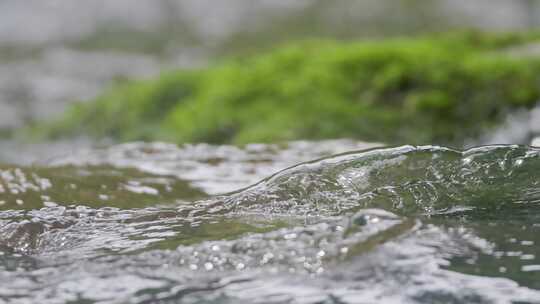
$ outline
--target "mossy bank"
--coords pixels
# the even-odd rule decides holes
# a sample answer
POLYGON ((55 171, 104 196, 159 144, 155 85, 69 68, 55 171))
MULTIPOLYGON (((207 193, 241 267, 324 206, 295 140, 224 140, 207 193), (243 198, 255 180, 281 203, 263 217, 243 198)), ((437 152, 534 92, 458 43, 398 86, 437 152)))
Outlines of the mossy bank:
POLYGON ((153 80, 136 81, 115 85, 95 100, 74 105, 58 120, 33 127, 32 132, 40 136, 57 137, 84 135, 113 138, 121 141, 142 140, 165 140, 179 142, 241 143, 280 141, 297 139, 348 138, 395 143, 433 143, 456 144, 479 135, 499 123, 507 113, 519 108, 532 107, 540 97, 540 59, 533 56, 514 56, 507 50, 522 43, 535 41, 538 35, 528 34, 496 34, 463 33, 415 38, 396 38, 355 42, 313 41, 290 44, 260 55, 233 59, 198 70, 180 70, 165 73, 153 80))

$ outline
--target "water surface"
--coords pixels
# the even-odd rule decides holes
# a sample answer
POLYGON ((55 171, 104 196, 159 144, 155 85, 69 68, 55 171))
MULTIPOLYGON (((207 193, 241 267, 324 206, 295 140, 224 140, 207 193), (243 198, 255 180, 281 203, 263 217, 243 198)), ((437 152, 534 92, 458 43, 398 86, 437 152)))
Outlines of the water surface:
POLYGON ((0 165, 0 302, 13 303, 454 303, 540 303, 540 149, 521 146, 487 146, 463 151, 431 146, 408 146, 359 151, 370 146, 350 141, 294 142, 287 145, 251 145, 244 148, 201 145, 179 147, 160 143, 134 143, 98 149, 88 149, 74 154, 35 161, 33 165, 0 165))

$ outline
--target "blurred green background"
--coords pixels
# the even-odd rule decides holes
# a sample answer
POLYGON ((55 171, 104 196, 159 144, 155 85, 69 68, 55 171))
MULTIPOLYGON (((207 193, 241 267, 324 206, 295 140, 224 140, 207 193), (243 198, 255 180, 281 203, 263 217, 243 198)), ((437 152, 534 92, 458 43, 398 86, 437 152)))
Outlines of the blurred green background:
POLYGON ((534 109, 540 96, 540 37, 537 27, 540 23, 540 2, 533 0, 506 1, 500 0, 371 0, 357 1, 287 0, 190 0, 38 1, 2 0, 0 4, 0 133, 4 138, 17 137, 40 139, 86 137, 119 141, 148 140, 223 143, 271 142, 301 139, 349 138, 390 143, 433 143, 459 146, 474 143, 529 143, 538 133, 538 118, 534 109))

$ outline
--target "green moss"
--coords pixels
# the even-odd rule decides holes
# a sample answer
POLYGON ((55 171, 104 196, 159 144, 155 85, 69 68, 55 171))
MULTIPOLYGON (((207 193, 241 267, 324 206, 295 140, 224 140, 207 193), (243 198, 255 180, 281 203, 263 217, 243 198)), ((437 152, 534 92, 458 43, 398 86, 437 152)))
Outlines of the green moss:
POLYGON ((461 33, 418 38, 389 39, 354 42, 310 41, 282 47, 267 54, 245 58, 239 58, 202 70, 169 72, 155 80, 132 82, 115 86, 94 101, 73 106, 59 121, 36 128, 48 136, 87 134, 99 137, 109 136, 121 140, 170 140, 180 142, 243 143, 251 142, 348 137, 392 143, 459 143, 482 132, 498 123, 508 112, 521 107, 532 107, 540 96, 540 60, 532 57, 513 57, 500 50, 538 38, 537 34, 495 34, 461 33))
POLYGON ((164 116, 182 101, 196 92, 200 72, 193 72, 182 71, 175 73, 165 74, 154 80, 129 82, 116 85, 91 102, 78 103, 69 108, 60 120, 55 121, 34 127, 31 132, 39 137, 45 136, 53 138, 82 135, 89 135, 97 137, 109 137, 126 140, 143 139, 148 140, 161 137, 162 130, 161 125, 164 116))

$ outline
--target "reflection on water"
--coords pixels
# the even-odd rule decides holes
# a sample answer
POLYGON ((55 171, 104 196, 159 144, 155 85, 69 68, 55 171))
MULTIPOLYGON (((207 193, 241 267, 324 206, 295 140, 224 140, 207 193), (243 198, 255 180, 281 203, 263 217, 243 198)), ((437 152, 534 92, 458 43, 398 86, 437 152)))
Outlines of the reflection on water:
POLYGON ((94 208, 98 207, 113 206, 121 208, 133 208, 161 204, 169 204, 206 196, 204 192, 191 187, 185 182, 174 177, 145 174, 133 169, 119 169, 109 166, 79 167, 70 166, 51 168, 21 168, 8 166, 0 167, 0 193, 2 197, 0 204, 0 209, 38 209, 44 207, 56 206, 58 201, 62 204, 86 205, 94 208))
POLYGON ((300 164, 270 175, 297 162, 366 146, 348 141, 322 142, 295 142, 288 145, 254 145, 243 148, 204 145, 177 147, 172 145, 135 143, 100 149, 93 149, 27 166, 4 165, 0 169, 0 270, 0 300, 15 303, 156 303, 404 303, 538 303, 540 299, 540 150, 521 146, 487 146, 462 152, 434 146, 419 147, 407 146, 348 153, 300 164), (262 176, 269 176, 258 183, 239 191, 211 196, 245 187, 262 176))

